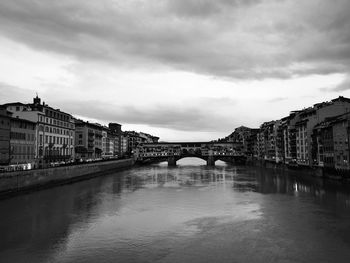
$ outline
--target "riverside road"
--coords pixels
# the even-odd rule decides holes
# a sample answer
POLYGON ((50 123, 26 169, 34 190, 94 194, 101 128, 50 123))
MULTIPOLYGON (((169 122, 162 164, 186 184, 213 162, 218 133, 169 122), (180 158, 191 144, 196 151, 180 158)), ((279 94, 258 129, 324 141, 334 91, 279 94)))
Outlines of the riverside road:
POLYGON ((136 167, 125 171, 108 174, 88 180, 0 200, 0 262, 192 262, 349 262, 350 254, 350 188, 339 182, 324 181, 289 173, 243 166, 236 166, 217 161, 215 167, 210 167, 202 160, 189 158, 178 161, 178 167, 168 167, 166 163, 155 165, 136 167))

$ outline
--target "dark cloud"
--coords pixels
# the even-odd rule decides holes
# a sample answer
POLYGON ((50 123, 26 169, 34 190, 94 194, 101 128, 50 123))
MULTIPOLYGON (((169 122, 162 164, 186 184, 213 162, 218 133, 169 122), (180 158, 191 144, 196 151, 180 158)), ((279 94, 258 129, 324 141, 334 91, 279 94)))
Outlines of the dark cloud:
POLYGON ((215 0, 152 0, 114 1, 110 0, 90 1, 80 0, 72 1, 64 0, 58 1, 13 0, 0 2, 0 31, 2 35, 41 50, 46 50, 73 56, 81 60, 97 60, 121 66, 151 68, 163 66, 215 76, 246 79, 277 78, 288 78, 300 75, 341 73, 350 72, 350 16, 350 1, 344 0, 326 1, 320 0, 300 1, 288 0, 281 1, 273 0, 215 0))
POLYGON ((220 0, 216 1, 208 0, 200 0, 202 1, 194 0, 169 0, 165 2, 167 2, 167 6, 170 13, 174 13, 179 16, 183 16, 192 18, 196 18, 200 17, 201 18, 219 14, 224 12, 228 9, 233 7, 237 8, 252 5, 261 2, 261 0, 220 0))
POLYGON ((320 88, 321 91, 332 92, 340 92, 350 90, 350 76, 347 76, 341 83, 334 87, 326 87, 320 88))
POLYGON ((204 132, 202 131, 228 131, 234 127, 234 118, 228 118, 227 116, 219 115, 213 108, 218 107, 220 103, 227 102, 229 101, 225 99, 220 99, 216 102, 215 98, 211 105, 203 104, 201 108, 196 105, 184 105, 182 108, 175 105, 157 105, 150 107, 138 107, 134 105, 116 105, 101 103, 97 101, 89 101, 69 103, 65 102, 65 106, 64 110, 86 118, 89 119, 95 119, 103 123, 116 122, 124 124, 144 124, 153 127, 174 129, 173 130, 204 132))
POLYGON ((350 90, 350 78, 347 78, 346 80, 337 86, 332 90, 336 91, 341 91, 350 90))
MULTIPOLYGON (((193 101, 183 101, 176 104, 158 104, 150 106, 127 105, 123 104, 102 102, 98 100, 86 100, 82 101, 77 98, 65 98, 64 100, 57 98, 57 90, 49 90, 40 95, 44 101, 54 108, 58 108, 75 116, 80 116, 86 119, 94 119, 101 123, 117 122, 123 124, 142 124, 158 128, 167 128, 180 131, 189 131, 204 132, 208 131, 223 132, 227 132, 240 123, 236 116, 227 116, 225 110, 232 109, 236 105, 236 101, 226 97, 210 98, 200 97, 193 101), (217 113, 223 111, 223 114, 217 113)), ((12 85, 0 82, 0 104, 12 102, 32 103, 31 99, 36 95, 31 91, 12 85)))

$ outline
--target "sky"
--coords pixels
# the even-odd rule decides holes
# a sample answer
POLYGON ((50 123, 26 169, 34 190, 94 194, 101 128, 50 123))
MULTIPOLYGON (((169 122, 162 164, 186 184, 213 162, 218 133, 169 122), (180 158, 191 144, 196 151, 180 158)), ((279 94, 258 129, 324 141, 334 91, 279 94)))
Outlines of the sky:
POLYGON ((261 123, 287 116, 290 111, 300 109, 341 96, 350 97, 350 1, 346 0, 125 0, 44 0, 12 0, 0 2, 0 103, 20 101, 24 103, 31 102, 36 93, 49 105, 83 119, 104 124, 115 122, 122 124, 122 129, 147 132, 160 137, 162 141, 205 141, 227 136, 238 126, 259 127, 261 123))

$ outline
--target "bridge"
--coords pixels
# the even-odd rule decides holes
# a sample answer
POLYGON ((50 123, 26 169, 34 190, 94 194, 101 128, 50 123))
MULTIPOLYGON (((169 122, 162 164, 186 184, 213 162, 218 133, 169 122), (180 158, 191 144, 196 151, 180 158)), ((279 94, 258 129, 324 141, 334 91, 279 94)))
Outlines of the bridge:
POLYGON ((172 142, 161 142, 159 143, 143 143, 138 145, 135 151, 136 160, 143 163, 152 162, 167 161, 169 166, 175 166, 177 161, 183 158, 190 157, 196 157, 205 160, 209 166, 215 166, 215 161, 220 160, 227 162, 233 162, 244 163, 246 160, 246 156, 241 151, 239 144, 231 142, 172 142))

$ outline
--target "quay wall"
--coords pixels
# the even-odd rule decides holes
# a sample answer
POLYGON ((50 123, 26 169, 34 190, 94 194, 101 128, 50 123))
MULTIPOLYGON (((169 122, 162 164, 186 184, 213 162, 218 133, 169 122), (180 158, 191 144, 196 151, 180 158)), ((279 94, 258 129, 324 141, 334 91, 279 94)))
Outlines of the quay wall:
POLYGON ((114 160, 101 162, 80 164, 67 166, 47 168, 45 169, 28 170, 5 173, 0 173, 0 196, 12 195, 22 191, 48 187, 72 182, 86 179, 100 175, 108 171, 119 171, 119 170, 132 167, 134 164, 134 159, 125 159, 123 160, 114 160))
POLYGON ((296 172, 300 174, 305 175, 316 177, 329 179, 336 180, 349 180, 350 178, 350 171, 345 171, 333 169, 330 169, 322 167, 298 166, 291 166, 284 164, 280 163, 276 163, 263 160, 249 160, 248 165, 250 165, 267 168, 268 169, 272 169, 284 171, 289 171, 296 172))

